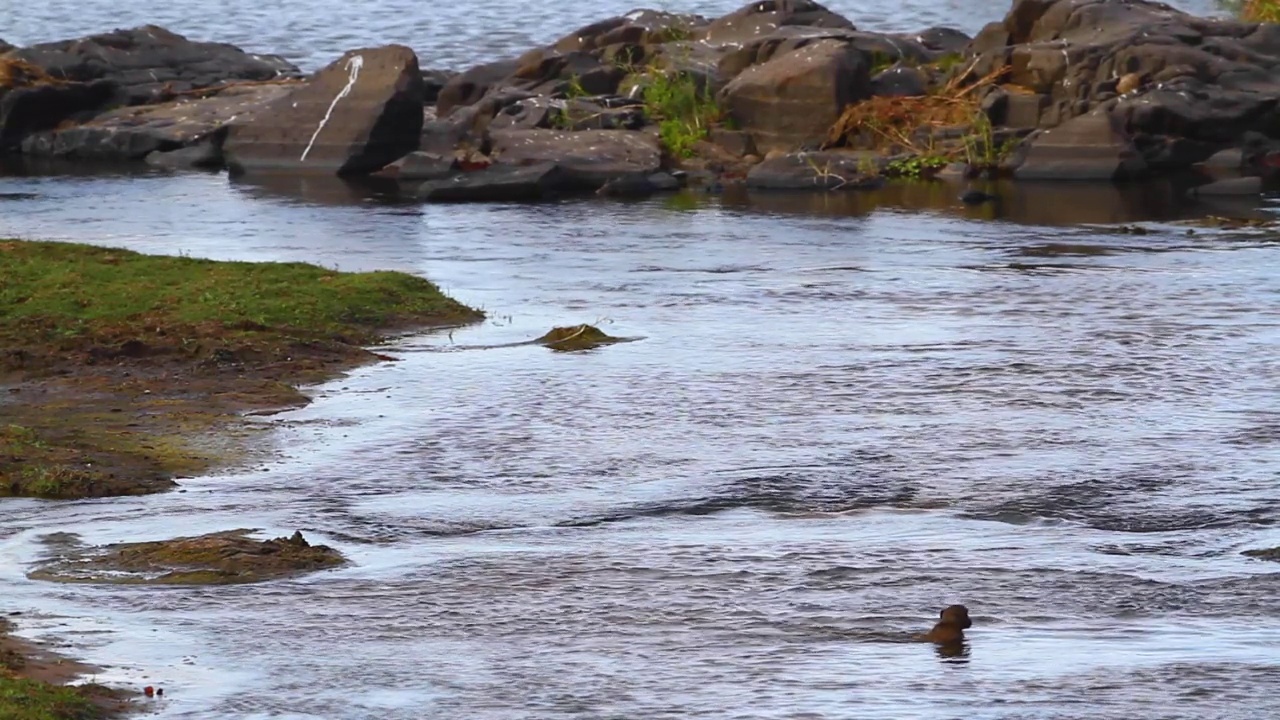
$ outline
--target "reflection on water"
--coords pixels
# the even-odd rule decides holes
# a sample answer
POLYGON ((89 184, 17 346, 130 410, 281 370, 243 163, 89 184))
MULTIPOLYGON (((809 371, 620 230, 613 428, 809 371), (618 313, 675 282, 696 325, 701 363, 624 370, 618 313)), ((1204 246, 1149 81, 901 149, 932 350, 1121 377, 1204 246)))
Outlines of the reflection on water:
POLYGON ((316 180, 231 182, 221 175, 29 175, 4 178, 0 235, 54 237, 221 258, 307 260, 345 269, 398 268, 430 276, 461 300, 489 310, 489 322, 448 335, 410 337, 391 351, 397 358, 317 389, 314 405, 272 419, 283 457, 246 473, 184 480, 182 493, 81 503, 0 500, 0 584, 28 630, 68 640, 90 660, 112 666, 100 679, 167 687, 158 718, 527 718, 614 717, 1103 718, 1162 717, 1268 717, 1280 711, 1274 692, 1280 572, 1238 551, 1280 545, 1276 488, 1280 414, 1279 247, 1264 233, 1187 232, 1172 221, 1199 213, 1167 186, 1000 186, 1001 205, 974 210, 958 202, 961 185, 906 183, 869 195, 687 195, 627 203, 587 200, 528 206, 433 206, 406 201, 390 189, 316 180), (22 576, 50 533, 74 531, 89 543, 141 540, 249 526, 277 535, 297 529, 350 555, 351 568, 261 586, 151 589, 40 585, 22 576), (587 321, 639 340, 584 354, 552 353, 538 346, 475 348, 532 339, 552 325, 587 321), (960 652, 902 639, 928 629, 942 606, 966 603, 975 621, 960 652), (1148 235, 1120 234, 1114 223, 1143 223, 1148 235))

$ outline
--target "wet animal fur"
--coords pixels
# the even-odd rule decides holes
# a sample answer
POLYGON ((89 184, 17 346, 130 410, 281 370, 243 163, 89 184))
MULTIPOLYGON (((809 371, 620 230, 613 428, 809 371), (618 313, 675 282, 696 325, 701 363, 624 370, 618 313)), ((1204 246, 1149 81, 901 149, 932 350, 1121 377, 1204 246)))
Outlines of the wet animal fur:
POLYGON ((940 613, 940 619, 930 632, 924 635, 922 639, 938 644, 958 644, 964 640, 963 631, 972 625, 967 608, 963 605, 952 605, 943 609, 940 613))

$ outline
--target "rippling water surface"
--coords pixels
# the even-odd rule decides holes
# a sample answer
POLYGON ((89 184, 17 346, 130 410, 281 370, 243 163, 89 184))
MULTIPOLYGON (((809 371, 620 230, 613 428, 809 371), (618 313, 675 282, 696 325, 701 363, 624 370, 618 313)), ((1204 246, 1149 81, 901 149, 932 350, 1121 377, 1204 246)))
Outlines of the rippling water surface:
MULTIPOLYGON (((952 185, 905 186, 877 196, 709 198, 459 208, 405 204, 383 193, 312 180, 252 186, 217 176, 0 176, 0 235, 59 238, 218 258, 313 261, 346 269, 395 268, 423 274, 491 316, 482 326, 402 341, 397 358, 317 389, 314 405, 267 421, 281 457, 249 471, 184 481, 182 491, 154 497, 64 503, 0 500, 0 609, 24 611, 23 631, 71 644, 73 653, 108 666, 100 680, 167 688, 156 718, 1258 718, 1279 715, 1280 566, 1239 556, 1240 549, 1280 545, 1280 247, 1270 235, 1190 234, 1176 221, 1205 213, 1270 215, 1272 206, 1187 206, 1169 187, 1006 189, 999 207, 963 208, 952 185), (236 528, 304 532, 349 554, 350 568, 253 587, 175 588, 48 586, 24 578, 51 533, 73 531, 94 544, 236 528), (537 346, 482 348, 536 337, 552 325, 586 321, 637 341, 583 354, 555 354, 537 346), (976 619, 966 656, 948 658, 906 639, 950 602, 968 603, 976 619), (1118 234, 1114 224, 1150 220, 1151 235, 1118 234)), ((318 65, 353 45, 397 40, 415 46, 429 65, 456 65, 513 52, 629 6, 602 3, 523 9, 511 4, 227 3, 8 4, 0 36, 23 43, 150 21, 318 65)), ((1004 3, 909 2, 901 6, 830 3, 862 25, 895 30, 950 23, 970 31, 1005 11, 1004 3)), ((737 3, 675 6, 714 15, 737 3)))
POLYGON ((6 605, 27 612, 26 631, 70 642, 76 653, 111 666, 102 679, 169 688, 159 717, 432 718, 955 718, 1265 717, 1277 712, 1278 566, 1240 556, 1239 550, 1280 544, 1280 394, 1280 247, 1265 235, 1189 234, 1172 220, 1205 209, 1164 202, 1159 190, 1013 189, 999 209, 965 210, 945 184, 849 198, 675 198, 632 204, 597 202, 459 208, 406 204, 329 182, 255 187, 212 176, 8 177, 3 190, 31 196, 4 203, 0 234, 91 240, 149 251, 225 258, 310 260, 347 269, 397 268, 424 274, 491 315, 484 325, 398 343, 397 358, 317 389, 314 405, 270 420, 283 456, 248 472, 184 481, 183 491, 154 497, 64 503, 2 502, 0 554, 6 605), (74 530, 91 543, 149 539, 247 526, 278 534, 298 528, 350 555, 351 568, 261 586, 200 588, 49 586, 24 579, 49 533, 74 530), (536 346, 480 348, 535 337, 551 325, 585 321, 640 340, 584 354, 556 354, 536 346), (966 656, 949 658, 905 639, 950 602, 966 602, 976 617, 966 656), (1059 214, 1102 224, 1157 217, 1149 236, 1120 235, 1111 226, 1062 226, 1059 214))

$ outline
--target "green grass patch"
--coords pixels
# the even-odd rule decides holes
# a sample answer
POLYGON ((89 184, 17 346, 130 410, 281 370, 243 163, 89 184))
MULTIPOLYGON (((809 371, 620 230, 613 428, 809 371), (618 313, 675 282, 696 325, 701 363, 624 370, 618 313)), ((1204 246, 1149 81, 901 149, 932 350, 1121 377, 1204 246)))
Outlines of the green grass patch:
POLYGON ((0 720, 95 720, 104 716, 103 712, 78 688, 13 677, 0 671, 0 720))
POLYGON ((671 155, 677 157, 689 157, 693 155, 696 143, 706 137, 712 125, 724 116, 708 87, 699 87, 698 81, 691 74, 679 72, 665 72, 652 68, 647 74, 642 95, 647 115, 657 120, 661 142, 671 155))
POLYGON ((203 335, 232 336, 270 332, 306 337, 329 337, 355 342, 371 342, 380 330, 399 327, 451 324, 477 319, 481 314, 445 296, 429 280, 399 272, 344 273, 309 264, 226 262, 180 257, 142 255, 131 251, 76 244, 0 240, 0 347, 12 350, 44 342, 78 341, 107 342, 133 338, 164 338, 164 344, 181 344, 203 335))

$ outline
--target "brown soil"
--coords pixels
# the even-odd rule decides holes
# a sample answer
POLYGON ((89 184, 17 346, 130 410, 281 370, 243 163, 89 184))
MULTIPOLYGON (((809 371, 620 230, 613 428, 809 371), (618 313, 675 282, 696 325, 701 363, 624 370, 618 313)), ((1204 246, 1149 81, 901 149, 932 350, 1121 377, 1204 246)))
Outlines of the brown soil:
POLYGON ((346 561, 339 552, 326 546, 310 545, 299 531, 291 537, 260 541, 246 537, 252 530, 234 530, 205 535, 150 542, 118 544, 76 552, 40 567, 28 574, 33 579, 66 582, 190 585, 233 584, 260 582, 343 565, 346 561))
MULTIPOLYGON (((64 657, 39 644, 11 635, 12 625, 6 620, 0 618, 0 676, 27 680, 57 686, 64 686, 73 681, 98 672, 100 668, 64 657)), ((126 693, 93 683, 87 683, 68 689, 73 690, 95 706, 101 717, 113 717, 127 712, 132 707, 126 693)))
POLYGON ((317 383, 342 371, 383 357, 357 346, 339 342, 257 342, 233 350, 221 348, 205 356, 177 352, 160 344, 127 341, 116 347, 98 347, 35 358, 38 348, 21 351, 27 358, 9 356, 8 373, 0 357, 0 495, 29 495, 60 498, 138 495, 173 488, 175 479, 246 461, 255 449, 253 437, 261 431, 242 419, 245 413, 265 414, 306 404, 308 400, 294 385, 317 383))

